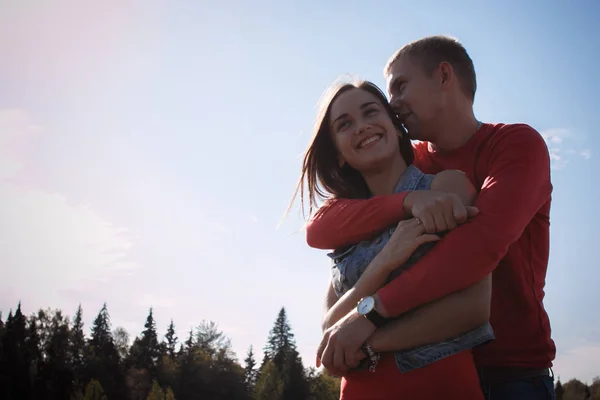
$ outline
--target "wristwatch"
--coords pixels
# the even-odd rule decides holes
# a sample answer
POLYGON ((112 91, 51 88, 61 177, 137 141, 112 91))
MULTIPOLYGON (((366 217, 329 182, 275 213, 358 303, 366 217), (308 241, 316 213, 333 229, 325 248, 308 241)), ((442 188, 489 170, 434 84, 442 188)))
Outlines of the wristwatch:
POLYGON ((366 296, 359 301, 357 305, 357 310, 358 314, 363 316, 373 323, 378 329, 387 323, 387 319, 381 316, 375 309, 375 300, 373 296, 366 296))

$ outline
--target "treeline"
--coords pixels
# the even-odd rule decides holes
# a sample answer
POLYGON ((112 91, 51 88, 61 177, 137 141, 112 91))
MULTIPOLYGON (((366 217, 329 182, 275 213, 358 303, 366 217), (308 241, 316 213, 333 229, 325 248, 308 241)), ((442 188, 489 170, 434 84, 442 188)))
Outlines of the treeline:
POLYGON ((258 366, 252 346, 248 351, 243 366, 237 361, 229 339, 214 322, 203 321, 182 340, 177 337, 172 319, 163 336, 159 336, 151 308, 142 331, 131 343, 128 332, 119 326, 112 331, 110 317, 105 303, 92 323, 89 336, 85 334, 82 309, 80 305, 73 318, 66 317, 61 310, 41 310, 29 316, 23 315, 20 303, 13 314, 11 310, 4 321, 0 311, 0 399, 7 400, 41 399, 80 400, 190 400, 195 399, 214 400, 305 400, 309 399, 334 400, 339 399, 339 380, 303 367, 284 307, 279 313, 265 345, 262 362, 258 366))
POLYGON ((556 397, 557 400, 600 400, 600 377, 595 377, 591 385, 588 385, 576 379, 573 379, 563 384, 561 382, 559 378, 555 384, 556 397))

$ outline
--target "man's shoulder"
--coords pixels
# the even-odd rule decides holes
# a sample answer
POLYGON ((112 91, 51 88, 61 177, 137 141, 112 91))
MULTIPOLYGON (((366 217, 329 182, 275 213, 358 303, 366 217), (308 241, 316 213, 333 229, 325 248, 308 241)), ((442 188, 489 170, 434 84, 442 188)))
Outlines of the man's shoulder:
POLYGON ((489 139, 487 144, 491 151, 495 148, 502 148, 509 145, 515 152, 525 151, 534 147, 541 149, 547 150, 547 146, 543 136, 536 129, 525 123, 487 123, 484 128, 488 133, 484 136, 489 139))
POLYGON ((496 138, 505 137, 515 138, 516 137, 521 137, 525 138, 530 137, 535 137, 543 140, 542 136, 536 129, 529 125, 524 123, 485 123, 485 129, 488 133, 490 135, 496 138))

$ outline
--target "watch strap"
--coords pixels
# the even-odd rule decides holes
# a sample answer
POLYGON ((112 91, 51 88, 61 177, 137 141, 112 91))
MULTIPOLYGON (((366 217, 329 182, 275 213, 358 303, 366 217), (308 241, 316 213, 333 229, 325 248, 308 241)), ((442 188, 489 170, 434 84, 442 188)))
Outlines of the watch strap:
POLYGON ((383 326, 387 323, 387 319, 382 316, 373 308, 370 312, 364 315, 364 316, 378 328, 382 327, 383 326))

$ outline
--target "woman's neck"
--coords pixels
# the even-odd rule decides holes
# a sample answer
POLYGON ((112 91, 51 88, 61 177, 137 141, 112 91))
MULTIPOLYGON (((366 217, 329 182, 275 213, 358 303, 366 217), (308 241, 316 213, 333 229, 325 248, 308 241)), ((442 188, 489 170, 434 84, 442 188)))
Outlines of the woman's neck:
POLYGON ((393 194, 396 187, 400 179, 407 168, 407 166, 402 156, 399 153, 398 156, 393 158, 390 162, 372 171, 362 174, 372 195, 375 196, 388 195, 393 194))

